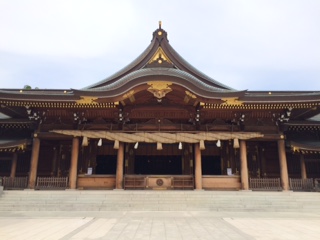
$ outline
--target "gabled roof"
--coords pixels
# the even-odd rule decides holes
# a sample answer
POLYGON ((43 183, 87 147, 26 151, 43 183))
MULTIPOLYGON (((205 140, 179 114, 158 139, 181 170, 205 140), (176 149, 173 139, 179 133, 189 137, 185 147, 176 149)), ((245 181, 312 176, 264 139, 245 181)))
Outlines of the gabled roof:
POLYGON ((138 101, 131 101, 137 96, 142 99, 140 103, 145 103, 146 99, 155 97, 159 99, 165 96, 175 105, 177 102, 194 106, 201 103, 204 109, 221 109, 270 110, 292 111, 290 120, 305 120, 320 113, 320 91, 250 91, 244 90, 239 92, 207 76, 192 66, 177 53, 169 43, 166 31, 159 27, 154 33, 150 44, 144 52, 130 64, 118 72, 99 82, 82 89, 12 89, 0 89, 0 112, 11 117, 21 117, 25 115, 26 107, 51 108, 79 108, 88 106, 97 108, 114 107, 126 100, 135 105, 138 101), (195 99, 190 101, 186 99, 195 99))
POLYGON ((193 77, 196 81, 209 86, 211 91, 217 91, 221 92, 226 91, 234 91, 233 89, 209 77, 201 72, 195 68, 180 56, 173 48, 169 43, 167 36, 167 32, 161 28, 161 24, 158 29, 153 32, 153 37, 150 44, 142 54, 131 63, 119 71, 107 78, 97 83, 90 85, 82 90, 99 90, 97 91, 106 90, 108 87, 107 86, 112 84, 117 81, 130 74, 135 74, 136 71, 140 73, 142 69, 149 68, 167 68, 176 69, 175 74, 179 74, 183 77, 189 75, 193 77))

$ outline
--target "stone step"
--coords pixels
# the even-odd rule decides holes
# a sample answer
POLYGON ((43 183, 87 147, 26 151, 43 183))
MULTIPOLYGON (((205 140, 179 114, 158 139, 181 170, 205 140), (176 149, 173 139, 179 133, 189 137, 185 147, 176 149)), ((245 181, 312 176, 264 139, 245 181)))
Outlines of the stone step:
POLYGON ((234 192, 212 191, 112 191, 107 191, 4 191, 0 198, 0 211, 120 211, 133 211, 137 210, 148 211, 187 211, 264 211, 266 212, 281 211, 320 212, 320 207, 319 203, 320 197, 320 193, 284 192, 258 192, 244 191, 234 192))
POLYGON ((175 191, 170 191, 170 194, 165 192, 161 192, 155 191, 156 192, 146 191, 148 193, 137 191, 138 192, 126 191, 121 192, 117 191, 107 191, 95 192, 93 193, 89 191, 4 191, 1 197, 10 196, 29 196, 27 195, 36 196, 48 196, 52 197, 61 196, 93 196, 116 197, 126 195, 124 196, 144 197, 148 196, 162 197, 170 198, 190 196, 197 197, 227 198, 242 197, 250 198, 251 197, 262 197, 260 198, 269 197, 273 198, 276 197, 293 196, 299 198, 312 197, 312 198, 316 197, 320 198, 320 194, 317 192, 310 193, 288 192, 269 192, 262 194, 255 192, 244 192, 240 193, 235 191, 234 194, 224 194, 223 192, 203 191, 204 192, 194 191, 183 192, 175 191))
POLYGON ((58 201, 54 200, 45 200, 41 199, 35 200, 25 200, 18 201, 0 201, 2 204, 15 202, 13 203, 29 203, 29 205, 41 203, 48 204, 48 203, 57 204, 70 204, 80 203, 91 204, 99 204, 128 203, 128 202, 132 204, 136 203, 147 204, 147 203, 154 204, 161 204, 165 205, 176 204, 184 204, 182 203, 191 204, 213 204, 229 206, 230 205, 242 205, 246 204, 253 205, 280 205, 284 206, 289 205, 307 205, 314 206, 319 204, 319 201, 288 201, 290 200, 284 201, 236 201, 232 202, 228 201, 214 201, 210 200, 194 201, 189 200, 187 201, 172 201, 154 200, 150 201, 146 200, 145 201, 120 199, 116 201, 106 200, 102 201, 90 200, 91 199, 85 200, 75 200, 77 201, 69 200, 58 201))

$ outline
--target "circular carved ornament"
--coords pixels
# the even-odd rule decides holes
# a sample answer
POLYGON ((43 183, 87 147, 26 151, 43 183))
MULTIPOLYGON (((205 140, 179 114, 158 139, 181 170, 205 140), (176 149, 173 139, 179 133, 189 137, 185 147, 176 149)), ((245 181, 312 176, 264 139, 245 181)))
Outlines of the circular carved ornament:
POLYGON ((158 179, 157 178, 156 183, 158 186, 162 186, 164 182, 163 181, 162 179, 158 179))

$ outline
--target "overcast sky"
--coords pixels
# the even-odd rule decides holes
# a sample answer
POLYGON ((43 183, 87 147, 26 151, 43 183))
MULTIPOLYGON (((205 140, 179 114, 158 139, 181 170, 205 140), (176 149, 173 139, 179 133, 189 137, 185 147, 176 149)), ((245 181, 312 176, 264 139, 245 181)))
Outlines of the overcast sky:
POLYGON ((167 31, 170 44, 182 57, 205 74, 226 85, 239 90, 320 90, 320 0, 201 0, 193 1, 171 0, 156 1, 146 0, 86 0, 27 0, 0 0, 0 88, 21 88, 25 85, 41 88, 52 89, 82 88, 104 79, 130 63, 150 44, 153 31, 158 28, 158 21, 161 20, 163 29, 167 31))

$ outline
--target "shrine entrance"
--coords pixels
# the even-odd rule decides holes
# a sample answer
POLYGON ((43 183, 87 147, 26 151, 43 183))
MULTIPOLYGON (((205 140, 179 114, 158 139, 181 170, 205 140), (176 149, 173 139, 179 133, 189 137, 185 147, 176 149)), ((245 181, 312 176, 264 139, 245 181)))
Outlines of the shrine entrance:
POLYGON ((136 174, 145 174, 166 175, 181 175, 182 173, 182 163, 181 156, 176 156, 172 155, 166 156, 155 156, 141 155, 135 157, 135 161, 134 172, 136 174))
POLYGON ((125 169, 125 174, 138 175, 194 175, 193 166, 193 148, 192 144, 185 143, 177 144, 161 144, 161 149, 159 149, 159 145, 152 143, 139 143, 139 147, 132 144, 128 145, 128 150, 126 156, 128 163, 125 169))
POLYGON ((162 144, 159 150, 159 145, 150 143, 139 143, 138 147, 134 149, 134 145, 130 146, 128 161, 128 171, 125 176, 124 187, 126 189, 183 189, 194 189, 193 167, 192 145, 184 143, 184 145, 174 144, 162 144))
POLYGON ((202 174, 205 175, 220 175, 222 174, 221 167, 221 157, 219 156, 202 156, 202 174))
POLYGON ((115 155, 99 155, 96 157, 96 161, 95 174, 111 174, 115 175, 116 174, 117 156, 115 155))

